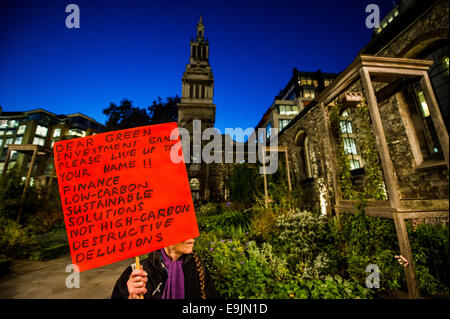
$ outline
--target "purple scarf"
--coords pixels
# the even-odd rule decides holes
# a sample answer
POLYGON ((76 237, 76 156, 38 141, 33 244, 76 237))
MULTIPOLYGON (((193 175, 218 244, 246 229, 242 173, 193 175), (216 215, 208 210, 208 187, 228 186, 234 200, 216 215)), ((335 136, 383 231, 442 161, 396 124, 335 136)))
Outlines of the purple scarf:
POLYGON ((182 256, 176 260, 172 262, 170 258, 166 253, 164 247, 161 251, 162 259, 165 265, 168 269, 168 277, 163 293, 162 299, 184 299, 184 275, 182 267, 183 261, 182 256))

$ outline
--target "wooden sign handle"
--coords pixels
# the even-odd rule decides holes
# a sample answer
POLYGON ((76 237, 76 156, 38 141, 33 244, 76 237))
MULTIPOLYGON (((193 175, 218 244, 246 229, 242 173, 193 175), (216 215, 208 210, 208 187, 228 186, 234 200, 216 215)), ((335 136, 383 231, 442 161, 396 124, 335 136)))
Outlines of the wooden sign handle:
MULTIPOLYGON (((135 257, 136 269, 140 269, 138 270, 142 269, 140 263, 140 261, 139 256, 137 256, 135 257)), ((139 294, 139 299, 144 299, 144 298, 143 294, 139 294)))

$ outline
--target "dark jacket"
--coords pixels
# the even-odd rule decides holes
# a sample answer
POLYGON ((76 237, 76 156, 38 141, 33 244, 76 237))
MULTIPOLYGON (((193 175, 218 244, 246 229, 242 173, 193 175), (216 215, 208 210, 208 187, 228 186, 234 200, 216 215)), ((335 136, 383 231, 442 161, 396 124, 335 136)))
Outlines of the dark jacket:
MULTIPOLYGON (((148 280, 146 286, 147 292, 144 296, 144 299, 161 299, 168 276, 167 269, 162 260, 161 252, 159 250, 149 254, 148 258, 142 261, 141 264, 143 268, 148 274, 148 280)), ((184 258, 182 266, 184 275, 185 295, 185 299, 202 299, 199 275, 192 254, 183 255, 184 258)), ((130 265, 120 276, 115 285, 111 298, 114 299, 127 299, 129 296, 127 285, 129 277, 132 272, 132 268, 130 265)), ((216 298, 216 292, 214 284, 210 276, 210 274, 203 263, 201 262, 204 271, 205 285, 205 293, 207 299, 216 298)))

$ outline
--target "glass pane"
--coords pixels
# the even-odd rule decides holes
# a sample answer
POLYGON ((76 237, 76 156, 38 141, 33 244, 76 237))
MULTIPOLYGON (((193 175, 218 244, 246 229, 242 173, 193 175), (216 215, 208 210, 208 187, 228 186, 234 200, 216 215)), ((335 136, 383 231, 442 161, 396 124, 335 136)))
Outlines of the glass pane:
POLYGON ((36 134, 42 136, 47 136, 48 128, 43 126, 38 125, 36 129, 36 134))
POLYGON ((266 130, 266 136, 268 139, 271 135, 271 122, 267 125, 266 130))
POLYGON ((352 170, 360 168, 360 164, 359 160, 351 159, 349 165, 350 163, 350 170, 352 170))
POLYGON ((423 92, 424 91, 418 90, 417 93, 419 99, 419 103, 420 103, 423 116, 426 117, 430 116, 430 115, 427 103, 426 104, 425 98, 423 92))
POLYGON ((17 134, 24 134, 26 130, 26 125, 23 125, 19 126, 19 128, 17 134))
POLYGON ((449 75, 449 58, 448 56, 444 56, 442 59, 442 66, 446 74, 449 75))
POLYGON ((344 133, 353 133, 352 128, 351 122, 349 121, 340 121, 341 132, 344 133))
POLYGON ((355 140, 352 138, 344 138, 344 149, 346 154, 357 154, 355 140))
POLYGON ((61 134, 61 129, 59 128, 57 128, 54 130, 53 137, 59 137, 61 134))

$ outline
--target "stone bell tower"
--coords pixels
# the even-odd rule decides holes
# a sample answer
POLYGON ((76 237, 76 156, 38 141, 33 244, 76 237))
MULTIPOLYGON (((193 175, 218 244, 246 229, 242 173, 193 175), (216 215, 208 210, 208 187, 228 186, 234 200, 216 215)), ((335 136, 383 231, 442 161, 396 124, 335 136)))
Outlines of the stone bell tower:
MULTIPOLYGON (((178 110, 178 126, 188 130, 191 138, 190 157, 190 164, 186 164, 193 197, 195 202, 208 201, 210 196, 209 191, 209 166, 200 160, 193 149, 192 144, 194 129, 194 120, 200 120, 202 133, 204 129, 214 127, 216 106, 213 103, 214 83, 214 79, 209 60, 209 41, 205 37, 205 29, 201 15, 197 27, 195 41, 192 37, 190 44, 190 58, 182 77, 182 91, 181 102, 177 104, 178 110)), ((202 146, 208 142, 202 142, 202 146)))

